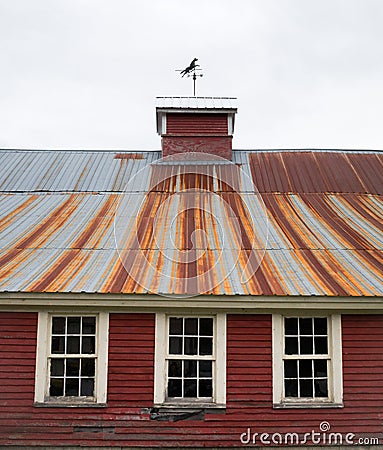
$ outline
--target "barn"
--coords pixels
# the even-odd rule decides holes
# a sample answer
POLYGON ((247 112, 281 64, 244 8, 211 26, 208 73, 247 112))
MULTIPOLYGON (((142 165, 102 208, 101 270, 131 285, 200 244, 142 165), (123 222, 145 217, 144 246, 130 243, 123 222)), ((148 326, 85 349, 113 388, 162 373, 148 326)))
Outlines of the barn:
POLYGON ((0 445, 33 448, 192 448, 325 447, 383 445, 383 153, 378 151, 334 150, 236 150, 231 147, 237 110, 236 99, 205 97, 157 97, 156 116, 162 151, 100 151, 0 150, 0 445))

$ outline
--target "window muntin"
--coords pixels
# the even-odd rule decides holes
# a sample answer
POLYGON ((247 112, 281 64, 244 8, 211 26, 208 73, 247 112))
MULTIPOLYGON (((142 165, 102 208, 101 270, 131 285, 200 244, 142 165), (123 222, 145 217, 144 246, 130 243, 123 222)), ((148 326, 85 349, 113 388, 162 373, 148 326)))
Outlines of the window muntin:
POLYGON ((203 399, 203 401, 211 401, 213 397, 213 386, 214 382, 213 378, 214 352, 214 321, 212 317, 168 317, 168 348, 166 361, 167 369, 167 390, 166 398, 171 399, 203 399))
POLYGON ((51 320, 50 353, 48 357, 49 375, 49 397, 95 397, 95 372, 97 355, 96 352, 96 316, 52 316, 51 320))
POLYGON ((328 369, 330 358, 328 340, 328 320, 326 317, 304 318, 285 318, 284 319, 284 365, 283 369, 284 373, 284 398, 328 398, 328 369))

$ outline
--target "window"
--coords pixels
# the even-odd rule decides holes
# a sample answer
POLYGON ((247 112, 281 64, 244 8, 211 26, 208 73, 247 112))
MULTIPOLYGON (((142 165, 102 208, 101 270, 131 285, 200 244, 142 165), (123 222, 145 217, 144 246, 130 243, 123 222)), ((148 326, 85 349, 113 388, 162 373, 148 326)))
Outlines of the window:
POLYGON ((155 405, 221 406, 225 404, 226 378, 225 374, 226 364, 226 317, 223 313, 215 316, 184 316, 157 314, 156 323, 156 355, 155 378, 155 405))
POLYGON ((43 403, 75 404, 106 403, 106 370, 108 326, 108 315, 104 313, 89 315, 72 315, 39 313, 38 346, 36 366, 36 376, 35 399, 36 404, 43 403))
POLYGON ((336 315, 325 317, 283 317, 279 315, 273 315, 273 352, 274 406, 311 406, 327 405, 342 406, 342 374, 341 351, 341 327, 340 316, 336 315))

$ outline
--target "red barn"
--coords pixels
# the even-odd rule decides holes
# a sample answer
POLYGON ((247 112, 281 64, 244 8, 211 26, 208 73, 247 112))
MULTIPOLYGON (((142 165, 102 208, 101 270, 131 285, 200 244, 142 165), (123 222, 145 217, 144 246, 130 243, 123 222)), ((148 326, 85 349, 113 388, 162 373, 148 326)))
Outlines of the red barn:
POLYGON ((0 150, 0 250, 0 446, 155 448, 281 447, 308 446, 325 447, 383 445, 383 153, 378 151, 282 150, 232 150, 236 99, 222 98, 158 98, 156 128, 162 139, 162 152, 65 151, 0 150))

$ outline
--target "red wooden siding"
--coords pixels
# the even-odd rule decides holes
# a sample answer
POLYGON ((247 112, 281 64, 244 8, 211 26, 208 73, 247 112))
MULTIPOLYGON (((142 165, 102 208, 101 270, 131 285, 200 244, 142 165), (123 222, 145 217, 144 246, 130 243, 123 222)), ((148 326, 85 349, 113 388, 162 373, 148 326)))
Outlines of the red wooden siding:
POLYGON ((206 134, 211 135, 227 135, 228 129, 227 114, 206 114, 202 113, 198 114, 192 113, 168 113, 166 116, 166 134, 181 135, 202 135, 206 134))
POLYGON ((277 410, 272 408, 272 390, 271 315, 227 315, 227 409, 221 413, 206 413, 204 420, 194 417, 176 422, 150 420, 148 409, 152 404, 153 391, 154 335, 154 314, 110 314, 110 325, 108 406, 104 408, 54 408, 33 406, 35 350, 37 315, 26 313, 0 313, 0 377, 0 445, 59 445, 160 447, 191 447, 241 446, 240 435, 250 427, 252 432, 265 433, 309 432, 318 429, 322 421, 330 422, 332 432, 354 433, 358 436, 380 437, 383 423, 383 316, 343 316, 344 408, 298 409, 277 410))
POLYGON ((162 151, 163 157, 179 153, 196 152, 207 153, 215 155, 228 160, 232 160, 232 136, 162 136, 162 151))
POLYGON ((153 405, 154 385, 154 314, 110 314, 109 354, 108 405, 113 406, 132 406, 149 407, 153 405))

